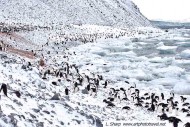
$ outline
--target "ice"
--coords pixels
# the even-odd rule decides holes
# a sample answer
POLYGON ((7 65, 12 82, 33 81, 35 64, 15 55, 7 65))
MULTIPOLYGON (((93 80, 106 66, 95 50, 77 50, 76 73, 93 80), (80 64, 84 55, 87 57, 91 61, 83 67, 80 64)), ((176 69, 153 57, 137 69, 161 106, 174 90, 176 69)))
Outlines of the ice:
MULTIPOLYGON (((11 99, 8 98, 1 93, 1 102, 2 114, 7 116, 14 112, 22 118, 16 117, 19 127, 33 127, 42 125, 46 127, 59 126, 81 126, 90 127, 98 125, 100 127, 102 122, 119 118, 126 120, 150 121, 157 121, 158 112, 150 113, 144 108, 137 108, 132 101, 124 102, 114 101, 115 107, 109 109, 103 101, 109 97, 110 88, 120 89, 120 87, 127 89, 132 86, 136 86, 140 91, 140 97, 146 93, 155 93, 157 96, 164 92, 166 100, 171 97, 170 92, 175 92, 175 101, 180 101, 180 94, 184 94, 188 103, 190 98, 190 67, 190 60, 186 59, 181 59, 179 56, 183 58, 189 58, 189 53, 188 46, 183 47, 178 42, 184 42, 188 40, 182 36, 181 32, 173 30, 166 34, 161 30, 154 28, 140 28, 129 30, 114 28, 106 26, 88 25, 64 25, 58 30, 54 28, 50 30, 38 30, 27 32, 19 32, 18 35, 30 40, 31 43, 22 43, 17 46, 21 49, 33 49, 40 50, 37 59, 31 60, 13 53, 5 52, 0 52, 1 61, 0 62, 0 71, 1 83, 8 83, 8 95, 11 99), (70 65, 78 67, 79 74, 84 78, 84 84, 79 87, 79 92, 73 92, 73 85, 78 75, 73 68, 69 70, 70 75, 64 78, 56 77, 54 74, 47 76, 47 79, 42 79, 42 73, 49 69, 54 73, 59 69, 64 69, 66 61, 70 65), (97 78, 97 74, 102 75, 104 80, 100 82, 97 95, 93 97, 87 92, 85 88, 88 84, 85 74, 92 78, 97 78), (32 64, 32 70, 21 69, 29 60, 32 64), (91 39, 98 35, 94 42, 81 42, 81 38, 87 38, 91 39), (133 109, 128 113, 122 111, 121 108, 127 105, 133 109), (39 67, 39 58, 45 58, 45 67, 39 67), (17 98, 12 91, 19 90, 21 93, 21 98, 17 98), (52 81, 57 81, 61 78, 61 82, 56 85, 52 85, 52 81), (103 83, 108 79, 108 84, 107 88, 103 88, 103 83), (66 87, 69 89, 69 96, 66 96, 64 91, 66 87), (115 38, 122 32, 126 33, 124 37, 115 38), (61 41, 65 41, 65 36, 71 39, 66 43, 62 44, 61 41), (61 100, 50 100, 55 95, 61 100), (50 45, 42 47, 48 39, 50 45), (145 51, 145 55, 139 51, 145 51), (16 60, 16 62, 9 62, 12 60, 16 60), (52 51, 48 55, 47 51, 52 51), (3 58, 4 54, 8 58, 3 58), (64 34, 64 37, 58 37, 64 34), (147 50, 151 50, 151 52, 146 52, 147 50), (70 56, 66 59, 64 56, 70 56), (21 115, 25 116, 24 120, 21 115)), ((190 119, 183 116, 187 114, 180 112, 179 116, 185 124, 190 119)), ((5 126, 12 126, 12 124, 6 125, 3 121, 4 116, 1 116, 0 125, 5 126)), ((121 93, 119 93, 120 97, 125 96, 121 93)), ((103 2, 110 2, 108 0, 103 2)), ((180 104, 179 108, 182 108, 180 104)))
POLYGON ((180 56, 183 58, 190 58, 190 50, 185 50, 181 52, 180 56))
POLYGON ((183 82, 185 83, 181 82, 183 83, 179 83, 175 85, 174 90, 175 93, 183 95, 190 95, 190 87, 189 83, 183 82))
POLYGON ((157 48, 160 52, 160 54, 174 54, 176 52, 177 46, 168 46, 162 45, 164 46, 161 46, 157 48))

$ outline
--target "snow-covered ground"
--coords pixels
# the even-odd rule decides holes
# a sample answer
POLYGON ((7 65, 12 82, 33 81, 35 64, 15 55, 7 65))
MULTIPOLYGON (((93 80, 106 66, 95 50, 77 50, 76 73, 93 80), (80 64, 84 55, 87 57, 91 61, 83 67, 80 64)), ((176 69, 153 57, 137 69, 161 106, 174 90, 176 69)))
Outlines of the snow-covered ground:
POLYGON ((19 23, 37 25, 44 25, 50 24, 52 25, 60 23, 63 24, 85 24, 111 26, 126 28, 140 26, 152 26, 148 19, 141 14, 137 6, 130 0, 92 0, 16 0, 1 0, 0 3, 1 8, 0 9, 0 22, 11 23, 19 23))
MULTIPOLYGON (((66 126, 79 127, 81 126, 90 127, 94 126, 101 127, 102 123, 110 120, 141 121, 160 121, 157 116, 161 113, 159 111, 151 112, 143 107, 137 107, 128 93, 129 101, 114 100, 115 107, 109 108, 103 100, 109 97, 110 88, 120 89, 122 87, 127 90, 131 86, 135 85, 140 91, 140 96, 144 96, 144 93, 155 93, 159 96, 164 93, 166 99, 170 97, 170 91, 175 93, 174 101, 179 101, 179 114, 177 117, 174 110, 172 113, 167 112, 167 116, 174 116, 182 120, 179 125, 181 127, 187 122, 189 122, 189 117, 186 117, 187 113, 180 112, 182 108, 188 109, 188 106, 182 106, 180 95, 187 97, 186 103, 190 101, 190 60, 189 56, 190 36, 190 31, 186 30, 172 30, 166 33, 156 29, 139 28, 138 30, 130 31, 125 31, 117 29, 109 30, 108 35, 102 27, 99 31, 97 27, 82 26, 81 30, 86 35, 85 29, 90 31, 93 37, 95 33, 99 33, 101 37, 97 38, 94 42, 85 44, 79 41, 69 41, 65 44, 56 39, 50 40, 49 44, 42 47, 48 39, 47 38, 57 34, 57 31, 44 32, 39 30, 26 33, 16 33, 35 44, 20 46, 21 47, 31 49, 38 45, 42 49, 37 55, 43 54, 46 66, 43 68, 38 66, 38 62, 40 58, 32 60, 8 53, 0 52, 1 59, 0 70, 1 83, 6 83, 8 86, 8 95, 11 99, 7 98, 1 91, 1 118, 0 125, 14 127, 59 127, 66 126), (78 92, 72 92, 74 81, 77 81, 78 75, 72 67, 69 73, 73 73, 66 78, 59 78, 54 75, 48 75, 46 80, 42 80, 41 72, 43 72, 48 68, 53 68, 58 69, 65 68, 65 61, 70 65, 76 65, 84 79, 85 74, 94 79, 98 75, 102 75, 103 79, 100 84, 95 97, 91 96, 85 89, 88 84, 85 77, 82 87, 81 85, 78 92), (21 92, 21 98, 18 98, 11 92, 16 90, 21 92), (121 109, 126 105, 132 108, 127 113, 121 109), (122 32, 126 32, 126 37, 114 38, 122 32), (56 92, 60 99, 58 100, 50 100, 56 92), (68 96, 64 95, 66 86, 70 91, 68 96), (108 84, 107 88, 103 88, 103 83, 108 79, 108 84), (27 62, 31 62, 32 66, 27 67, 27 62), (52 84, 53 81, 57 82, 57 86, 52 84), (50 50, 50 54, 46 53, 50 50), (60 83, 57 79, 61 79, 60 83), (125 82, 127 80, 129 84, 125 82)), ((70 29, 68 36, 77 36, 76 33, 73 35, 70 29)), ((120 98, 125 97, 120 90, 120 98)), ((150 102, 150 100, 145 100, 145 102, 150 102)), ((168 127, 172 126, 171 122, 168 127)), ((166 103, 166 100, 161 102, 166 103)))

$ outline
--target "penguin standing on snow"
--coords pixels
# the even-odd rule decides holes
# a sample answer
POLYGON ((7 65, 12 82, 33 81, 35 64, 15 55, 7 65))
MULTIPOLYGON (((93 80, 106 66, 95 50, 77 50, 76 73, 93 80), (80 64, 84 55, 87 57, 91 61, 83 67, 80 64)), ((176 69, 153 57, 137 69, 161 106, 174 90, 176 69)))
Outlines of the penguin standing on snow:
POLYGON ((91 88, 91 96, 95 97, 97 94, 97 89, 95 88, 91 88))
POLYGON ((162 92, 161 95, 162 100, 164 100, 164 94, 162 92))
POLYGON ((181 101, 183 102, 188 98, 186 98, 182 96, 179 97, 181 97, 181 101))
POLYGON ((179 114, 179 108, 175 108, 175 115, 178 116, 179 114))
POLYGON ((90 92, 90 84, 88 84, 86 88, 88 92, 89 90, 90 92))
POLYGON ((66 86, 65 93, 65 95, 69 95, 69 90, 66 86))
POLYGON ((78 92, 79 90, 78 83, 76 81, 74 84, 74 92, 78 92))
POLYGON ((4 94, 4 95, 8 97, 7 92, 7 85, 3 83, 2 84, 0 91, 0 93, 2 89, 4 94))
POLYGON ((108 84, 108 83, 107 79, 103 85, 104 85, 104 88, 106 88, 108 84))

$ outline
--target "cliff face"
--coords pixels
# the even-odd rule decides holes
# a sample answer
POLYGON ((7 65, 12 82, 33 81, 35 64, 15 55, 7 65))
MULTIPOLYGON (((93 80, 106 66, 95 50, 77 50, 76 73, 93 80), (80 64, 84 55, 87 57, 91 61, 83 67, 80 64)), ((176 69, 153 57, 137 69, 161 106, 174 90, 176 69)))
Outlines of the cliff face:
POLYGON ((146 26, 151 26, 151 24, 140 12, 136 5, 132 1, 128 0, 17 0, 19 1, 13 0, 1 0, 0 5, 1 6, 0 11, 0 22, 9 22, 30 23, 37 24, 54 23, 61 22, 67 24, 88 24, 101 25, 121 27, 127 28, 125 27, 146 26))

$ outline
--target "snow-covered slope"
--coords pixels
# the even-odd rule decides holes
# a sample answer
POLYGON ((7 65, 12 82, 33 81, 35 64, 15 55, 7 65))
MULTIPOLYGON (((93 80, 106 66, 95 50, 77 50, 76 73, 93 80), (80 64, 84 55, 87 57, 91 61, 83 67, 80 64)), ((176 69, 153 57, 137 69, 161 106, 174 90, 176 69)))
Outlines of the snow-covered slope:
POLYGON ((146 26, 151 26, 151 24, 140 12, 136 5, 132 1, 128 0, 16 0, 0 0, 0 22, 12 22, 40 24, 51 23, 56 23, 60 22, 68 24, 87 24, 104 25, 121 27, 146 26))
MULTIPOLYGON (((167 127, 174 127, 168 120, 162 122, 157 116, 161 114, 160 108, 156 108, 154 112, 147 110, 151 105, 151 99, 143 100, 141 107, 135 106, 136 103, 131 96, 135 89, 128 91, 128 88, 135 85, 140 91, 140 97, 145 97, 145 92, 149 95, 154 92, 156 96, 162 97, 159 95, 164 92, 165 100, 158 100, 158 104, 162 103, 167 104, 167 99, 171 97, 170 92, 175 92, 174 101, 178 101, 179 105, 174 107, 180 108, 177 114, 175 110, 169 111, 170 105, 165 110, 166 116, 172 116, 182 119, 178 126, 181 127, 189 121, 188 113, 181 110, 184 109, 189 110, 190 92, 189 94, 190 70, 189 66, 190 64, 189 53, 190 39, 190 31, 185 30, 180 32, 173 30, 175 34, 170 30, 166 33, 160 32, 156 32, 150 29, 143 32, 143 28, 129 37, 113 38, 106 39, 102 38, 93 43, 89 43, 83 44, 79 41, 73 41, 71 40, 66 43, 55 43, 58 41, 51 41, 39 51, 38 55, 43 54, 46 66, 40 67, 38 62, 41 57, 34 59, 27 59, 23 57, 8 53, 0 52, 0 74, 1 80, 0 84, 5 83, 8 89, 8 99, 1 90, 1 99, 0 126, 7 127, 96 127, 103 127, 102 123, 109 121, 121 120, 126 122, 133 121, 147 122, 148 121, 154 122, 167 123, 167 127), (87 84, 95 84, 94 79, 98 79, 98 75, 102 75, 104 79, 99 81, 97 88, 97 95, 93 96, 87 90, 87 84), (73 90, 75 81, 78 83, 79 74, 83 79, 83 83, 78 86, 79 91, 75 92, 73 90), (63 77, 54 75, 53 71, 58 72, 68 73, 66 63, 73 66, 68 71, 70 72, 63 77), (112 102, 115 106, 111 107, 104 100, 109 98, 115 98, 112 102), (43 72, 48 69, 52 70, 50 74, 44 76, 43 72), (113 88, 118 91, 116 98, 110 88, 113 88), (187 101, 181 102, 180 97, 183 93, 187 101), (20 91, 21 97, 19 98, 15 95, 14 91, 20 91), (121 108, 128 105, 131 108, 127 111, 121 108), (65 95, 65 88, 70 89, 69 95, 65 95), (54 95, 59 96, 56 101, 51 99, 54 95), (124 94, 120 88, 126 89, 127 95, 124 94), (104 87, 104 83, 108 80, 107 88, 104 87), (178 46, 177 50, 173 50, 173 46, 178 46), (78 69, 78 72, 73 68, 75 65, 78 69), (129 98, 128 102, 123 98, 129 98), (186 37, 182 36, 185 31, 186 37), (160 52, 160 49, 166 52, 160 52), (89 76, 89 82, 86 76, 89 76), (67 49, 63 47, 68 46, 67 49), (32 66, 27 63, 30 62, 32 66), (171 48, 173 52, 171 54, 171 48)), ((31 34, 21 34, 26 38, 40 38, 43 32, 39 31, 35 35, 33 30, 31 34)), ((24 45, 32 49, 38 43, 34 43, 35 45, 24 45)), ((121 31, 114 30, 116 35, 116 33, 121 31)), ((96 86, 90 85, 91 89, 96 86)))

